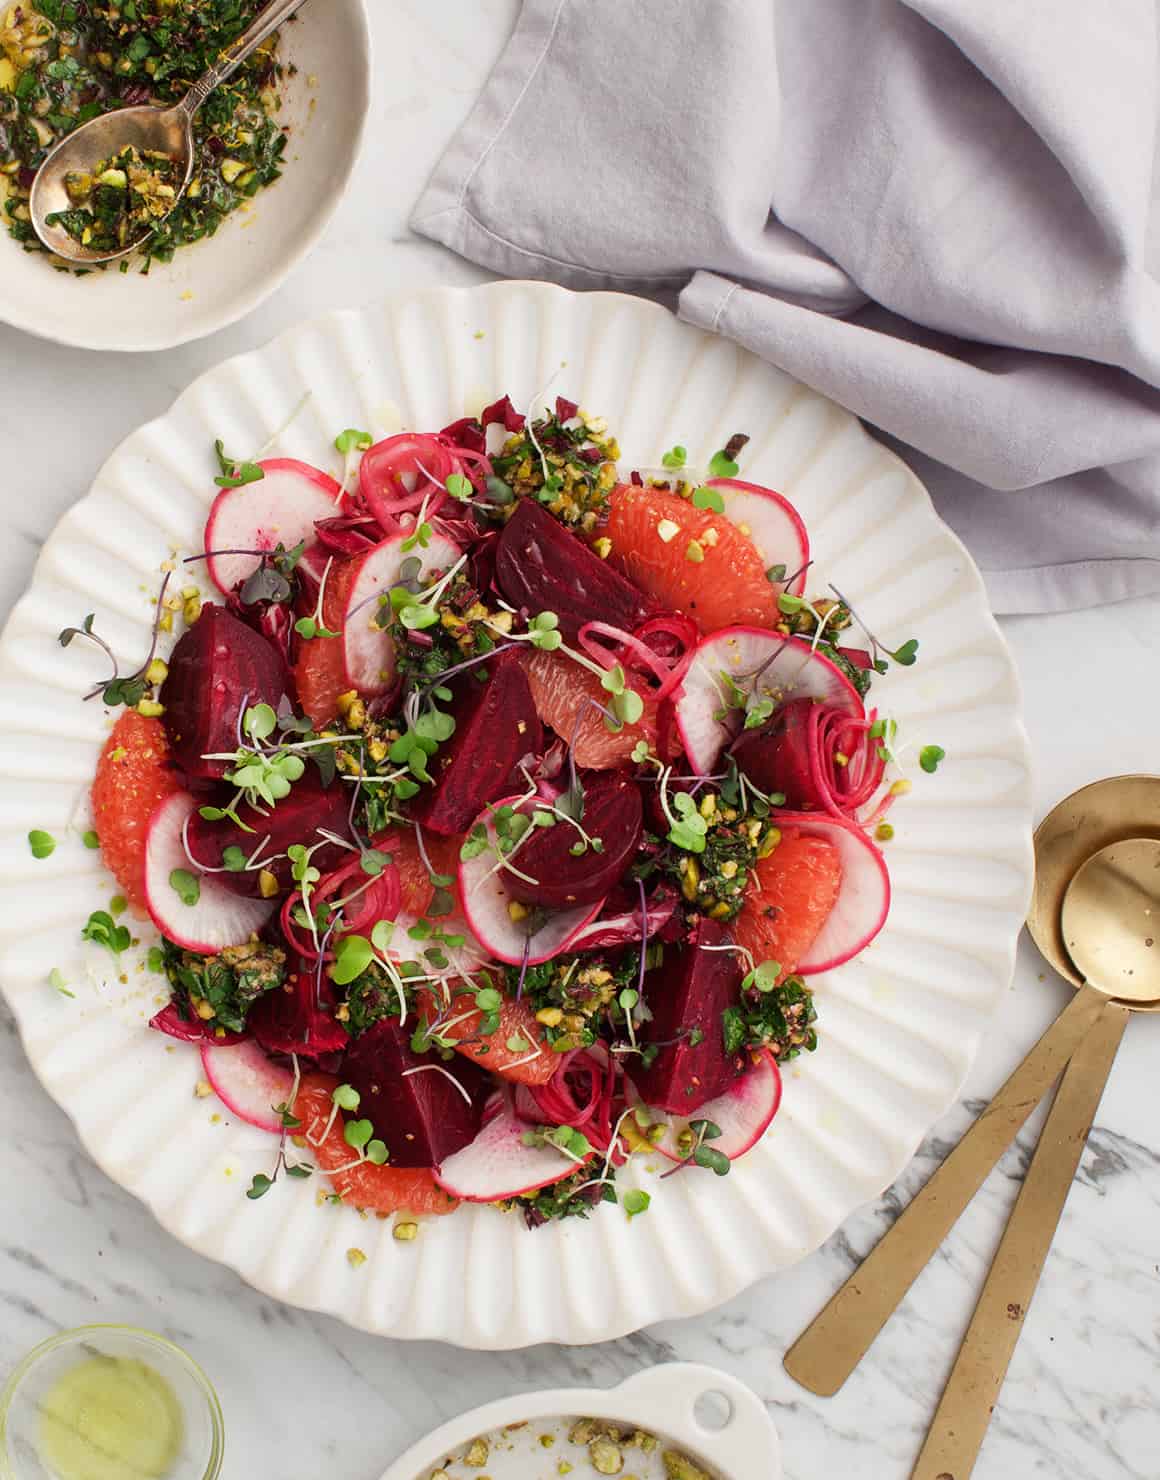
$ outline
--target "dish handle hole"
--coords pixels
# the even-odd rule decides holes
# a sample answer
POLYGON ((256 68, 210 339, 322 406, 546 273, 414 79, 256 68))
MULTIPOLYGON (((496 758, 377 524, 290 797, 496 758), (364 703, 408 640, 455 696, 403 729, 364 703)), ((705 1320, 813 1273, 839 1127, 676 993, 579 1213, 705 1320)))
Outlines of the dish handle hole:
POLYGON ((725 1393, 715 1390, 710 1390, 701 1394, 694 1404, 693 1415, 696 1422, 701 1429, 710 1433, 719 1433, 729 1426, 734 1416, 734 1406, 731 1400, 725 1393))

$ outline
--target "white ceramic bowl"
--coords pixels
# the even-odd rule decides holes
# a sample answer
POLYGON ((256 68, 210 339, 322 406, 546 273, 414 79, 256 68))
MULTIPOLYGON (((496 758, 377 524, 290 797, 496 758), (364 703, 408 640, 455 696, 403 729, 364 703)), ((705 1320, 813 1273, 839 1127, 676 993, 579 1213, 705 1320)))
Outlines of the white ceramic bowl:
MULTIPOLYGON (((643 1373, 611 1390, 563 1390, 539 1392, 497 1401, 455 1419, 408 1450, 389 1469, 381 1480, 426 1480, 445 1460, 461 1454, 472 1441, 525 1423, 528 1428, 504 1435, 502 1443, 493 1444, 486 1471, 491 1480, 528 1480, 543 1473, 556 1474, 556 1461, 567 1458, 574 1464, 576 1476, 596 1473, 567 1449, 568 1421, 584 1416, 642 1429, 708 1469, 714 1480, 780 1480, 782 1470, 779 1437, 761 1401, 739 1381, 711 1368, 692 1364, 668 1364, 643 1373), (548 1433, 555 1441, 549 1451, 540 1445, 540 1436, 548 1433)), ((633 1462, 626 1467, 646 1480, 664 1473, 656 1454, 643 1469, 639 1451, 632 1451, 633 1462)), ((448 1473, 454 1477, 473 1473, 454 1462, 448 1473)))
POLYGON ((291 128, 282 179, 255 197, 250 210, 236 212, 212 238, 179 251, 170 265, 154 264, 146 277, 134 263, 124 276, 116 268, 79 277, 55 270, 43 254, 25 252, 0 229, 0 320, 38 336, 80 348, 108 351, 160 351, 217 331, 247 315, 276 290, 297 263, 317 242, 346 188, 361 149, 370 102, 371 46, 365 0, 312 0, 283 31, 282 55, 299 70, 285 79, 282 117, 291 128))

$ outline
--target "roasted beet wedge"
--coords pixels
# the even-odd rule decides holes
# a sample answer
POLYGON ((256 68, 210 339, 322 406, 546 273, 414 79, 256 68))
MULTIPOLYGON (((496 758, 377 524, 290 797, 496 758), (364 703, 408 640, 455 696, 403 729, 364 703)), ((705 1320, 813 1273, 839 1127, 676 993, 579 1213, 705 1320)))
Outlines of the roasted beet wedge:
POLYGON ((519 875, 510 872, 504 882, 507 892, 521 902, 557 910, 591 903, 604 898, 618 882, 634 856, 639 843, 643 822, 643 807, 639 788, 629 772, 591 772, 582 778, 585 800, 582 825, 585 834, 602 842, 600 853, 588 847, 577 856, 571 850, 584 840, 576 827, 559 818, 553 827, 537 828, 519 850, 519 875), (530 884, 522 875, 538 881, 530 884))
POLYGON ((659 1044, 659 1051, 648 1069, 629 1066, 628 1073, 646 1103, 674 1114, 687 1114, 724 1092, 746 1068, 744 1057, 725 1054, 722 1016, 726 1009, 739 1004, 742 969, 738 956, 732 951, 711 949, 729 943, 723 925, 703 917, 685 946, 677 952, 666 950, 664 964, 645 975, 645 1000, 653 1016, 640 1033, 643 1044, 659 1044))
POLYGON ((473 1063, 459 1056, 445 1064, 433 1055, 417 1055, 411 1050, 411 1029, 383 1019, 355 1042, 345 1058, 344 1079, 361 1095, 357 1115, 371 1121, 375 1135, 385 1143, 390 1154, 389 1165, 396 1167, 438 1167, 442 1161, 472 1142, 482 1123, 483 1106, 491 1089, 490 1077, 473 1063))
POLYGON ((803 699, 783 703, 763 727, 742 732, 732 747, 732 754, 742 772, 766 794, 784 793, 786 807, 796 810, 809 810, 821 805, 814 782, 811 778, 808 718, 814 701, 803 699))
POLYGON ((337 781, 326 789, 314 769, 310 767, 277 807, 260 812, 243 803, 236 809, 243 828, 228 819, 208 821, 195 810, 187 834, 188 852, 195 862, 209 869, 221 868, 226 848, 240 849, 247 859, 254 857, 254 867, 219 874, 220 881, 240 895, 260 896, 260 865, 265 858, 273 860, 264 866, 284 893, 291 885, 291 863, 286 854, 290 845, 301 844, 310 848, 323 843, 311 856, 311 865, 326 874, 354 856, 339 845, 323 841, 321 831, 347 837, 350 793, 337 781))
POLYGON ((296 958, 283 986, 263 994, 251 1009, 247 1018, 247 1026, 258 1043, 269 1052, 286 1054, 293 1053, 313 1058, 341 1051, 349 1045, 349 1037, 334 1016, 337 1004, 330 981, 324 972, 319 976, 316 963, 296 958))
POLYGON ((551 610, 559 617, 559 629, 565 640, 573 643, 583 623, 595 619, 632 632, 657 609, 641 591, 598 556, 532 498, 522 498, 497 544, 495 575, 500 590, 509 602, 534 614, 551 610))
POLYGON ((197 621, 182 635, 169 660, 169 672, 161 691, 166 727, 176 761, 191 780, 219 779, 230 766, 229 761, 205 761, 206 754, 232 752, 237 750, 240 709, 264 703, 276 707, 285 688, 285 668, 279 653, 267 640, 220 605, 205 604, 197 621))
POLYGON ((521 758, 542 748, 542 731, 519 655, 509 649, 487 664, 488 678, 484 684, 471 670, 460 679, 454 710, 456 731, 440 748, 430 769, 435 785, 425 786, 411 805, 411 816, 435 833, 450 836, 466 831, 487 803, 510 791, 508 780, 521 758))

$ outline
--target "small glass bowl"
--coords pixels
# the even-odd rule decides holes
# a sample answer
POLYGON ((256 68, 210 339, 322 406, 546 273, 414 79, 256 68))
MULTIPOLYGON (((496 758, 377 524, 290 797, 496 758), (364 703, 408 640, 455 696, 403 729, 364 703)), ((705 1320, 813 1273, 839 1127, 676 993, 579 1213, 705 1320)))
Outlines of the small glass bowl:
POLYGON ((150 1366, 171 1385, 185 1420, 180 1450, 164 1480, 219 1480, 224 1452, 224 1428, 219 1400, 205 1373, 182 1349, 161 1336, 133 1327, 109 1324, 87 1326, 60 1333, 33 1349, 10 1375, 0 1395, 0 1480, 59 1480, 58 1472, 42 1460, 39 1439, 43 1398, 70 1369, 95 1357, 136 1359, 150 1366))

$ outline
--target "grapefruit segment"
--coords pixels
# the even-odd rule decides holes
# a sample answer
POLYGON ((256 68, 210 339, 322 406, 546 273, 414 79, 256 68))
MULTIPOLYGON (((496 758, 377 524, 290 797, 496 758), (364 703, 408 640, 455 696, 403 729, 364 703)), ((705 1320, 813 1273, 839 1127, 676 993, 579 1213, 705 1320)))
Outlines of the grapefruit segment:
POLYGON ((300 707, 317 730, 321 729, 337 717, 337 699, 351 688, 347 675, 342 627, 350 592, 359 564, 357 559, 336 560, 331 564, 323 597, 322 624, 327 631, 337 633, 335 637, 319 637, 301 640, 293 670, 293 676, 300 707))
POLYGON ((150 819, 160 802, 182 789, 170 759, 169 743, 162 723, 129 710, 120 715, 102 750, 91 791, 93 817, 103 859, 134 911, 141 916, 146 912, 145 870, 146 838, 150 819))
POLYGON ((575 764, 582 768, 598 770, 615 768, 629 763, 634 746, 643 739, 654 749, 657 736, 657 704, 644 695, 644 711, 640 720, 613 733, 606 726, 603 714, 609 695, 602 689, 599 679, 569 658, 558 653, 536 650, 522 655, 535 707, 541 721, 566 743, 573 743, 575 764))
POLYGON ((770 855, 756 864, 743 909, 731 927, 735 942, 749 949, 756 962, 771 959, 780 962, 784 975, 794 971, 810 973, 836 968, 865 948, 884 925, 890 905, 890 882, 883 854, 857 826, 836 818, 783 812, 777 816, 783 839, 770 855))
POLYGON ((608 521, 602 533, 612 542, 608 560, 662 608, 687 613, 706 634, 739 622, 772 629, 779 619, 777 596, 780 589, 767 580, 765 563, 754 544, 727 516, 695 507, 691 501, 667 490, 622 484, 610 496, 608 521))
MULTIPOLYGON (((330 1177, 340 1200, 362 1210, 390 1214, 404 1211, 416 1214, 446 1214, 454 1211, 458 1202, 438 1187, 430 1169, 403 1169, 366 1162, 330 1177)), ((304 1153, 326 1173, 350 1164, 355 1154, 344 1138, 344 1120, 340 1113, 326 1132, 333 1106, 331 1096, 339 1081, 330 1075, 310 1074, 303 1076, 292 1111, 302 1124, 295 1138, 305 1140, 304 1153)))
MULTIPOLYGON (((479 1063, 484 1069, 512 1082, 528 1085, 543 1085, 552 1078, 562 1060, 543 1042, 543 1030, 529 1004, 524 1000, 504 999, 500 1009, 500 1025, 493 1034, 479 1035, 478 1028, 483 1016, 481 1011, 467 1009, 472 998, 465 996, 455 999, 447 1015, 448 1021, 438 1027, 441 1038, 457 1041, 457 1051, 479 1063)), ((433 1021, 440 1013, 439 1002, 432 992, 424 999, 428 1021, 433 1021)))

